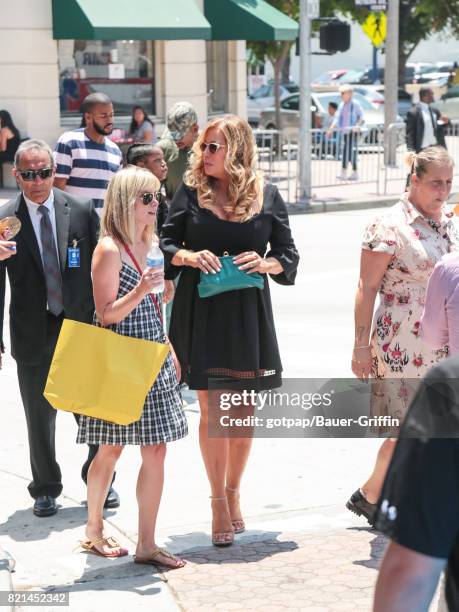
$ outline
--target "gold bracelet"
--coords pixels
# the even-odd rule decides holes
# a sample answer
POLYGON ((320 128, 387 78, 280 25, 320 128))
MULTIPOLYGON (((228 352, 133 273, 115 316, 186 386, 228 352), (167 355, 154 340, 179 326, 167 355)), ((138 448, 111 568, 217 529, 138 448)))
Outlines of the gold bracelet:
POLYGON ((365 345, 361 346, 354 346, 354 350, 369 348, 370 348, 371 345, 365 345))

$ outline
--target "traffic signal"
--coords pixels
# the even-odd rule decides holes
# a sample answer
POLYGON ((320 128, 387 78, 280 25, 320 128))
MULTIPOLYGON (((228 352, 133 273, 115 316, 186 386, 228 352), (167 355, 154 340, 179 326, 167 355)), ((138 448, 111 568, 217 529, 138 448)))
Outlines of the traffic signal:
POLYGON ((330 53, 333 53, 347 51, 350 47, 350 25, 344 22, 335 19, 320 27, 320 48, 330 53))

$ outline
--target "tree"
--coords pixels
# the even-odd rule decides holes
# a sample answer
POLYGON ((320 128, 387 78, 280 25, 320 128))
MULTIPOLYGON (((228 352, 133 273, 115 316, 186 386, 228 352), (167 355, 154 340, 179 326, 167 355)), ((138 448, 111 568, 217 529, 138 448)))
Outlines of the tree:
MULTIPOLYGON (((427 39, 432 33, 449 32, 457 37, 459 33, 459 0, 400 0, 399 41, 399 84, 403 87, 405 80, 405 66, 410 56, 421 41, 427 39)), ((362 24, 368 15, 368 9, 364 7, 356 7, 354 0, 321 0, 321 16, 325 17, 332 16, 338 12, 362 24)))
MULTIPOLYGON (((263 62, 268 59, 273 66, 274 74, 275 110, 277 129, 281 129, 280 94, 280 88, 282 69, 292 46, 296 41, 286 40, 288 41, 247 41, 247 47, 251 52, 256 60, 263 62)), ((265 0, 271 5, 286 15, 297 21, 299 20, 299 0, 265 0)))

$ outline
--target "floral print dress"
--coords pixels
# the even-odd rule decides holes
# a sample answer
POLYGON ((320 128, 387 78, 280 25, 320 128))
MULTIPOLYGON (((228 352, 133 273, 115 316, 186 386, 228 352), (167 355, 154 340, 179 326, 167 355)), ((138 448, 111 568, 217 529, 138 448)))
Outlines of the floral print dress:
POLYGON ((448 354, 448 346, 435 351, 423 341, 419 334, 419 328, 428 280, 437 261, 448 252, 459 250, 459 227, 456 217, 444 207, 440 222, 436 222, 422 215, 410 202, 406 194, 399 202, 370 223, 366 229, 362 245, 363 249, 392 255, 392 259, 383 277, 379 291, 380 302, 374 314, 370 344, 373 361, 373 373, 371 407, 372 416, 385 415, 403 419, 416 390, 418 381, 431 367, 448 354))

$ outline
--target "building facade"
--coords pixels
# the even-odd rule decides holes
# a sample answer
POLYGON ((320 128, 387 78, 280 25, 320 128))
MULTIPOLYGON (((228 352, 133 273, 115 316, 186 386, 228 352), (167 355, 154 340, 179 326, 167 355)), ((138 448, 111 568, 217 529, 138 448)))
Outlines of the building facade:
MULTIPOLYGON (((10 112, 23 137, 39 137, 53 145, 60 133, 81 123, 79 111, 82 99, 93 91, 104 91, 115 101, 116 127, 127 128, 132 107, 138 104, 144 107, 157 125, 158 136, 161 131, 167 110, 175 101, 188 100, 196 107, 201 125, 205 123, 209 115, 230 112, 246 117, 246 35, 254 30, 256 36, 264 36, 264 30, 257 31, 258 25, 266 25, 266 20, 278 19, 291 30, 287 36, 295 36, 295 24, 260 0, 248 9, 241 0, 218 0, 218 13, 213 12, 215 0, 81 0, 0 0, 0 107, 10 112), (238 12, 247 11, 245 29, 238 23, 238 12), (257 14, 261 7, 263 15, 257 14)), ((275 36, 285 36, 285 26, 283 31, 271 28, 275 36)))

